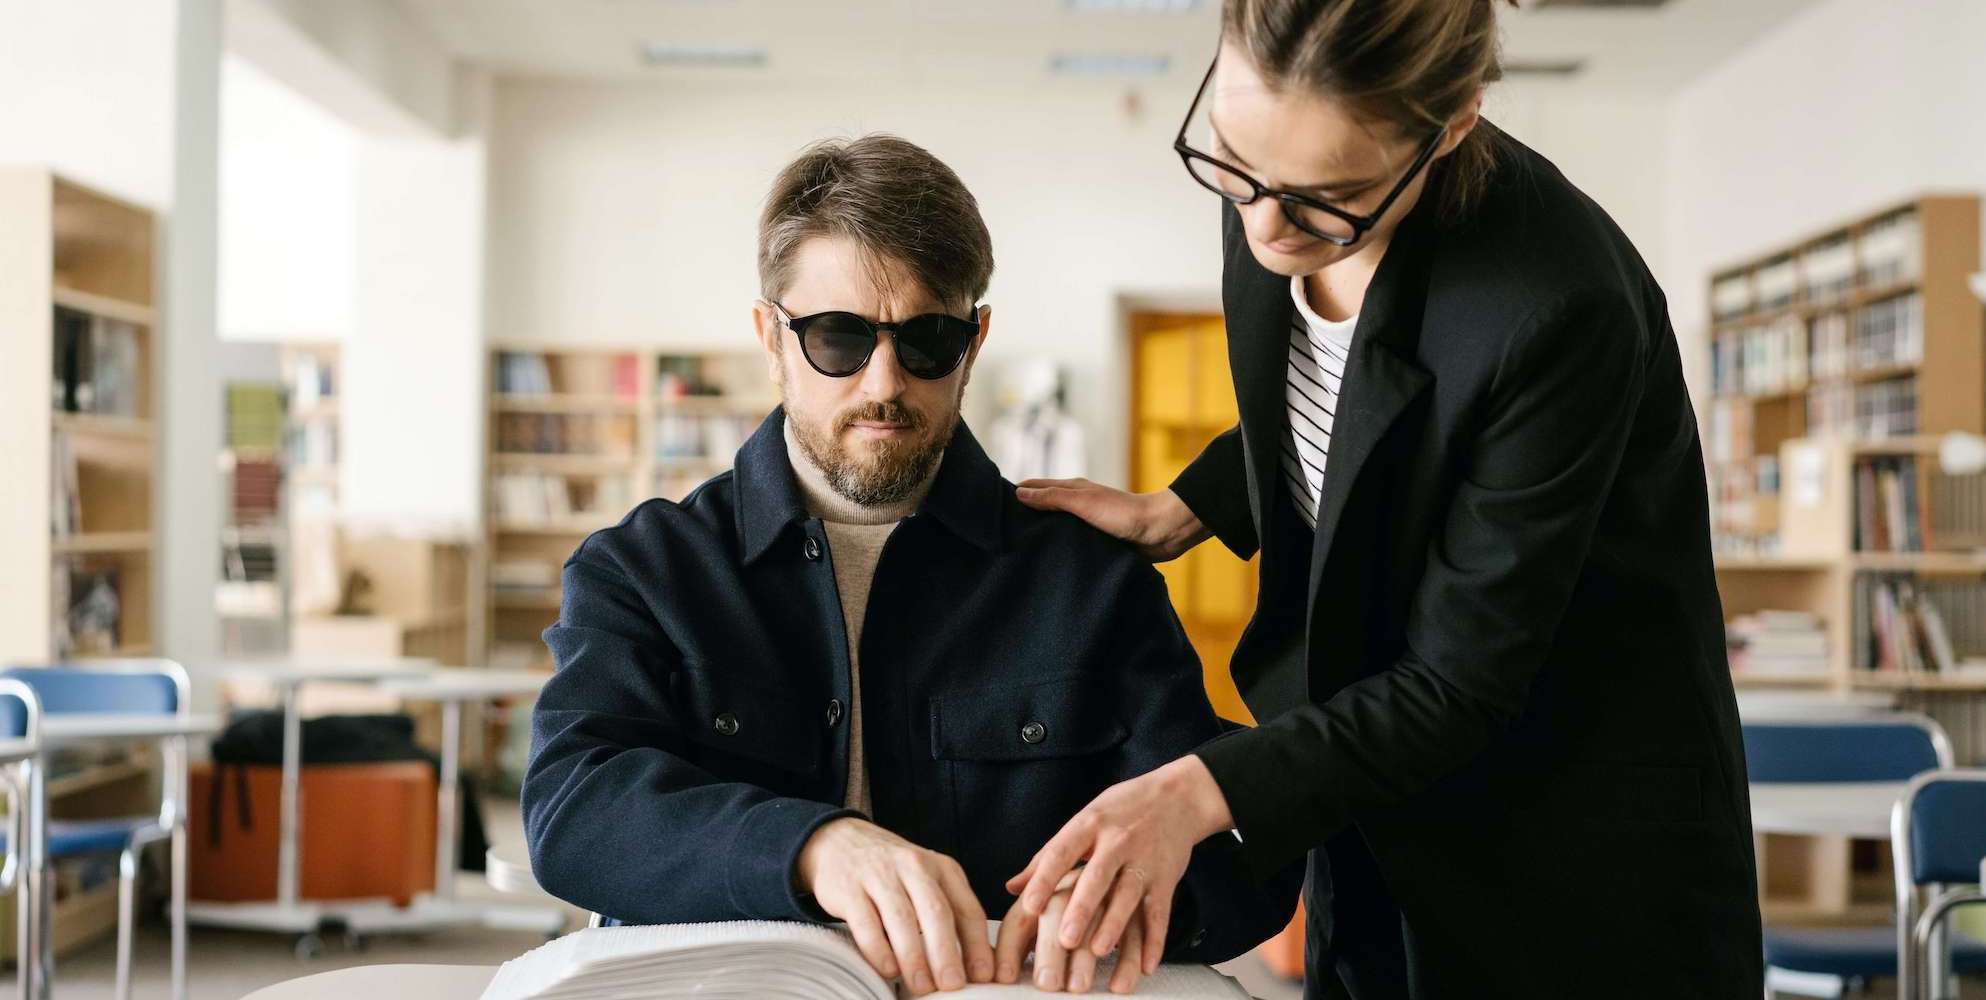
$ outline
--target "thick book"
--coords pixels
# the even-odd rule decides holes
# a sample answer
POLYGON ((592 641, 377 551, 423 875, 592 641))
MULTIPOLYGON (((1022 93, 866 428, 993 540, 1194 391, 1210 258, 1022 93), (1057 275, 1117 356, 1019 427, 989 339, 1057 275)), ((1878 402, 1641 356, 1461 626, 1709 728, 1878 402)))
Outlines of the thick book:
MULTIPOLYGON (((736 922, 594 928, 561 937, 504 964, 484 992, 482 1000, 561 1000, 584 997, 593 1000, 671 1000, 675 998, 759 1000, 899 1000, 899 989, 872 970, 843 930, 796 922, 740 921, 736 922)), ((1207 966, 1166 964, 1140 981, 1135 996, 1168 1000, 1249 1000, 1249 994, 1234 981, 1207 966)), ((1025 978, 1014 985, 978 984, 936 995, 951 1000, 1015 1000, 1043 995, 1025 978)), ((1110 958, 1098 965, 1095 992, 1107 992, 1110 958)))

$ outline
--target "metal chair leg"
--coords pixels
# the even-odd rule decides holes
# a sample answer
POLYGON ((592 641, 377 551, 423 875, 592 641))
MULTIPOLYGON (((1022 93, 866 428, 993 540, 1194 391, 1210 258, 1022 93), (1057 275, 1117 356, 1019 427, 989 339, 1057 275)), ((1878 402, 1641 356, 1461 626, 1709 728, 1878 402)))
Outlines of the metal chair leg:
POLYGON ((116 1000, 131 1000, 132 944, 135 921, 134 902, 138 863, 138 848, 130 845, 119 856, 119 903, 117 935, 116 979, 115 994, 116 1000))

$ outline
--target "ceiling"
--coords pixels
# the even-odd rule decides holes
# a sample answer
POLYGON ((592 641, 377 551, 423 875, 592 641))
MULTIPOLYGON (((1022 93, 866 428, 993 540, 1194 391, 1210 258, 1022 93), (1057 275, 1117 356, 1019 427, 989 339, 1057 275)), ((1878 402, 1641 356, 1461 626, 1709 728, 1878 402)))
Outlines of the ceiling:
MULTIPOLYGON (((864 80, 911 84, 949 79, 1042 82, 1055 79, 1046 68, 1054 57, 1089 54, 1164 58, 1164 78, 1192 83, 1211 54, 1220 0, 1127 0, 1127 5, 1191 10, 1072 10, 1067 0, 397 0, 454 56, 505 75, 621 80, 689 79, 864 80), (643 46, 724 50, 756 66, 651 66, 640 57, 643 46)), ((1581 70, 1540 85, 1585 87, 1600 91, 1660 92, 1682 86, 1817 0, 1672 0, 1655 7, 1603 3, 1524 10, 1503 10, 1506 61, 1547 65, 1577 62, 1581 70)))

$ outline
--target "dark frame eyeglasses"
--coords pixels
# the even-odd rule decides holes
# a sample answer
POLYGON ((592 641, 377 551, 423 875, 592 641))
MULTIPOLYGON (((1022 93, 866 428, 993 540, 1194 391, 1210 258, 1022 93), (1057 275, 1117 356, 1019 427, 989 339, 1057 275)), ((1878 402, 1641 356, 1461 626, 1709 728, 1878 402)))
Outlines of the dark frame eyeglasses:
POLYGON ((1187 141, 1187 132, 1214 73, 1214 64, 1210 66, 1195 95, 1173 144, 1189 174, 1203 187, 1238 205, 1252 204, 1264 197, 1275 197, 1288 220, 1306 233, 1341 247, 1356 243, 1375 226, 1410 183, 1430 161, 1446 131, 1445 127, 1437 128, 1424 144, 1407 170, 1374 211, 1366 215, 1353 214, 1306 195, 1269 188, 1240 168, 1193 147, 1187 141), (1321 212, 1350 228, 1350 233, 1324 231, 1316 221, 1305 218, 1305 212, 1321 212), (1229 190, 1222 183, 1231 180, 1241 184, 1243 191, 1229 190), (1204 176, 1196 162, 1217 173, 1215 179, 1204 176))
POLYGON ((972 320, 941 313, 923 314, 892 323, 876 323, 849 311, 828 311, 795 318, 779 302, 768 300, 784 328, 793 332, 808 363, 820 375, 842 379, 856 374, 868 365, 883 331, 891 332, 898 364, 909 375, 928 381, 943 379, 957 369, 980 331, 979 307, 974 306, 972 320))

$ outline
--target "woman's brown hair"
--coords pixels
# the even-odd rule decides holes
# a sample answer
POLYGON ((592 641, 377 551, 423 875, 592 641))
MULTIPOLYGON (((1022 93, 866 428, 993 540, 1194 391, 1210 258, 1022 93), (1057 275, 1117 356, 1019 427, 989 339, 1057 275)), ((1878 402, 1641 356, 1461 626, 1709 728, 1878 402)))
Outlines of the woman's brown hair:
MULTIPOLYGON (((1265 79, 1277 87, 1295 87, 1347 101, 1361 114, 1398 129, 1402 136, 1424 137, 1465 109, 1486 85, 1502 77, 1494 0, 1224 0, 1223 31, 1226 38, 1247 53, 1265 79)), ((1462 142, 1430 170, 1431 191, 1444 218, 1463 216, 1481 196, 1498 161, 1495 129, 1481 120, 1462 142)))

